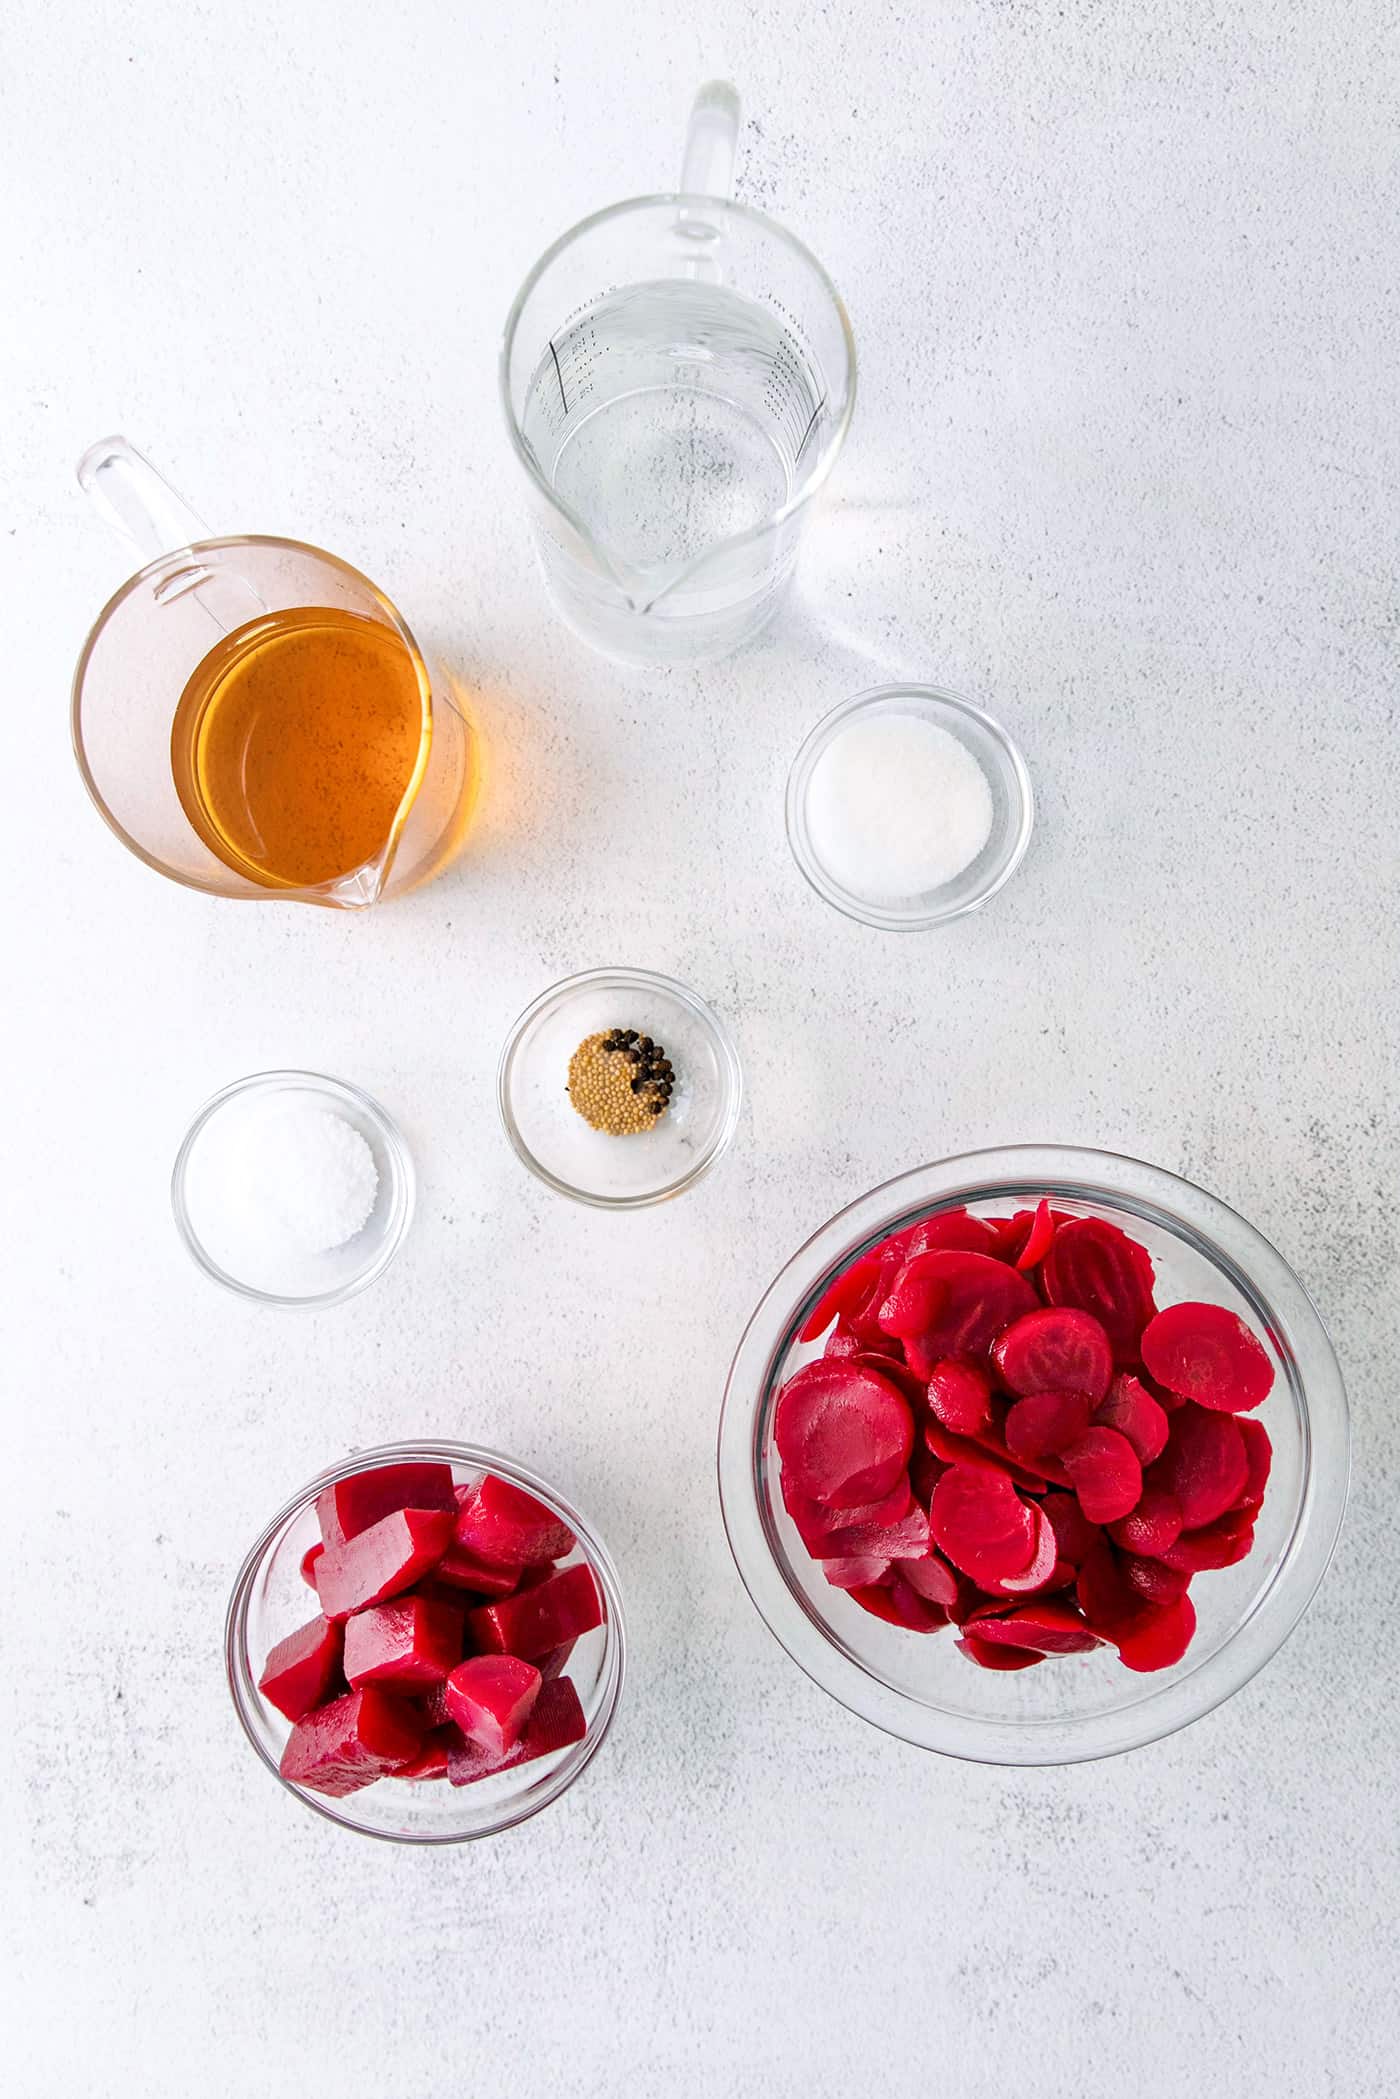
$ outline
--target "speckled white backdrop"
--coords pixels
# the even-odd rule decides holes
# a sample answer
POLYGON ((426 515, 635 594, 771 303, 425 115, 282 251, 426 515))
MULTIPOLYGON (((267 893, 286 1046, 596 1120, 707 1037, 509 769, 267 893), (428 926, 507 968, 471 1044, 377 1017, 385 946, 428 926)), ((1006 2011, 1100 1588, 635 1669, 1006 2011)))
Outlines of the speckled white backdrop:
POLYGON ((1397 1097, 1396 551, 1400 54, 1392 0, 820 6, 326 0, 10 0, 0 32, 5 656, 1 1372, 6 1428, 0 1664, 5 2092, 50 2095, 705 2095, 1185 2099, 1377 2099, 1396 2090, 1397 1097), (1260 1681, 1185 1735, 1111 1765, 1016 1775, 934 1760, 864 1729, 798 1675, 757 1620, 729 1566, 711 1482, 716 1407, 730 1351, 758 1291, 803 1235, 865 1186, 928 1156, 1027 1137, 1106 1143, 1196 1176, 1248 1214, 1301 1269, 1333 1331, 1356 1406, 1357 1484, 1342 1551, 1313 1613, 1260 1681), (516 283, 542 244, 587 209, 673 178, 689 94, 712 72, 737 79, 748 110, 739 191, 805 236, 846 293, 862 357, 856 424, 786 617, 752 653, 716 669, 623 675, 573 642, 542 604, 495 403, 495 338, 516 283), (124 570, 71 477, 83 445, 116 427, 148 449, 217 528, 285 531, 330 545, 377 576, 477 694, 490 786, 471 856, 430 893, 362 919, 201 901, 125 858, 86 803, 66 746, 66 682, 87 622, 124 570), (281 1795, 237 1735, 220 1674, 221 1608, 235 1563, 274 1504, 338 1453, 422 1427, 496 1441, 550 1472, 595 1515, 621 1564, 635 1665, 613 1741, 574 1796, 510 1839, 439 1857, 354 1842, 281 1795), (837 697, 893 671, 944 680, 981 698, 1024 740, 1040 794, 1039 831, 1017 882, 987 913, 925 940, 872 935, 825 911, 787 859, 780 790, 795 742, 837 697), (674 970, 725 1010, 746 1058, 750 1105, 723 1170, 674 1207, 615 1220, 569 1206, 526 1178, 496 1128, 491 1075, 509 1020, 558 974, 614 960, 674 970), (420 1219, 399 1265, 365 1298, 311 1319, 263 1314, 206 1286, 174 1240, 165 1177, 185 1119, 223 1081, 270 1063, 312 1064, 363 1082, 403 1120, 422 1170, 420 1219))

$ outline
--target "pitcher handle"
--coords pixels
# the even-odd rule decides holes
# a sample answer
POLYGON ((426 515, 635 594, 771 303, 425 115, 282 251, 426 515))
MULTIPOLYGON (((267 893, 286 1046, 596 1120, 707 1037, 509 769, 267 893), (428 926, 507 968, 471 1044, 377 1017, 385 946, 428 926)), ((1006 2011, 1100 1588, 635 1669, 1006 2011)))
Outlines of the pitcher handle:
POLYGON ((211 537, 209 529, 144 456, 121 435, 113 435, 90 446, 77 465, 77 479, 106 522, 134 547, 144 562, 211 537))
POLYGON ((714 79, 700 88, 690 114, 678 189, 683 196, 712 196, 730 200, 733 194, 735 166, 740 125, 740 101, 732 83, 714 79))

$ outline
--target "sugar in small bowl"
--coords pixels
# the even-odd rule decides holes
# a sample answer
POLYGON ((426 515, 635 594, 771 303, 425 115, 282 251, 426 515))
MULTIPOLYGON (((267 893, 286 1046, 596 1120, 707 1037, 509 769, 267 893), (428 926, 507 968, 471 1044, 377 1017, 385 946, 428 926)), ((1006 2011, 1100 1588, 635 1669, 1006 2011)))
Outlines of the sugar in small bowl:
POLYGON ((927 927, 972 911, 1009 881, 1027 846, 1033 821, 1032 791, 1024 763, 1012 740, 989 716, 958 695, 928 686, 888 686, 855 696, 828 714, 806 739, 793 765, 787 789, 787 832, 799 868, 817 893, 842 913, 876 927, 901 930, 927 927))

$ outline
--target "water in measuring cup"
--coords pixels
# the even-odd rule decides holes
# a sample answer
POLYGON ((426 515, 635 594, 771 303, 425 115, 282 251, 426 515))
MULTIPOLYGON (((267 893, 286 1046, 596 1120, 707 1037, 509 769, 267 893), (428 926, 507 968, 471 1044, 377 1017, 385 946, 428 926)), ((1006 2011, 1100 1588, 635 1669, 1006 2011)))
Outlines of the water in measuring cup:
MULTIPOLYGON (((536 369, 525 403, 521 428, 546 479, 628 582, 635 605, 716 544, 764 522, 785 504, 801 477, 803 459, 822 438, 822 391, 792 331, 771 310, 727 288, 686 280, 660 280, 613 291, 556 333, 536 369)), ((724 616, 714 598, 743 600, 777 587, 792 555, 761 541, 749 560, 696 594, 696 616, 724 616)), ((670 610, 684 610, 685 585, 670 610)))

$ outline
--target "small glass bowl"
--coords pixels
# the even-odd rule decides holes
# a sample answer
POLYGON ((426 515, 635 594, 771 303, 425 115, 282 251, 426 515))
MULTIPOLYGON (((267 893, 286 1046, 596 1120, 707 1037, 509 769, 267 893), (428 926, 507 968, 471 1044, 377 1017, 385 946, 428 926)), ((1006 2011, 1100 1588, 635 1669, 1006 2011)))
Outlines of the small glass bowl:
POLYGON ((206 1275, 238 1294, 263 1303, 298 1309, 335 1305, 367 1287, 383 1273, 405 1237, 414 1212, 415 1184, 412 1160, 400 1132, 382 1107, 361 1089, 330 1077, 306 1071, 284 1070, 251 1075, 224 1088, 203 1106, 182 1142, 172 1171, 171 1196, 176 1225, 189 1252, 206 1275), (329 1251, 291 1254, 264 1251, 257 1266, 235 1273, 231 1245, 220 1246, 213 1190, 206 1203, 202 1186, 202 1141, 217 1122, 224 1131, 272 1100, 309 1103, 339 1113, 369 1144, 379 1176, 372 1213, 352 1239, 329 1251))
POLYGON ((385 1445, 359 1453, 315 1477, 271 1520, 244 1560, 230 1598, 224 1631, 227 1678, 240 1723, 261 1760, 294 1797, 333 1823, 374 1837, 411 1844, 449 1844, 489 1836, 513 1827, 552 1803, 575 1782, 599 1750, 614 1716, 624 1680, 625 1645, 618 1579, 611 1560, 584 1520, 557 1492, 526 1468, 487 1449, 452 1442, 426 1440, 385 1445), (567 1666, 587 1719, 587 1733, 569 1748, 459 1789, 445 1779, 412 1782, 387 1777, 343 1798, 333 1798, 283 1778, 278 1768, 290 1724, 260 1693, 257 1682, 271 1648, 313 1614, 316 1599, 300 1574, 302 1556, 321 1539, 314 1500, 327 1485, 368 1469, 408 1461, 447 1461, 461 1483, 487 1470, 531 1493, 571 1528, 578 1543, 566 1564, 587 1563, 603 1597, 604 1623, 578 1641, 567 1666))
POLYGON ((922 930, 953 920, 982 906, 1008 882, 1026 852, 1033 826, 1034 804, 1029 774, 1019 750, 1005 730, 984 711, 952 691, 925 685, 893 684, 861 692, 838 705, 819 721, 800 747, 789 774, 786 793, 786 833, 799 870, 823 900, 850 918, 884 930, 922 930), (909 715, 930 722, 954 736, 976 759, 987 781, 993 802, 992 826, 985 847, 959 876, 937 888, 897 901, 862 896, 843 886, 823 865, 810 834, 808 802, 814 771, 824 752, 858 715, 909 715))
POLYGON ((544 992, 516 1021, 503 1050, 498 1075, 498 1101, 504 1128, 518 1156, 532 1172, 560 1193, 600 1208, 639 1208, 680 1194, 713 1166, 733 1139, 742 1102, 742 1074, 734 1043, 720 1018, 695 994, 666 976, 638 970, 602 969, 577 974, 544 992), (621 1137, 593 1130, 573 1107, 567 1090, 568 1062, 587 1036, 613 1028, 635 1028, 665 1048, 675 1068, 674 1090, 668 1109, 653 1129, 621 1137))
POLYGON ((771 1631, 806 1674, 853 1712, 912 1744, 972 1761, 1025 1767, 1086 1761, 1141 1746, 1192 1723, 1236 1692, 1271 1658, 1303 1613, 1328 1565, 1342 1523, 1349 1467, 1348 1412, 1340 1371, 1317 1312, 1291 1268, 1249 1224, 1213 1197, 1163 1170, 1118 1155, 1056 1146, 1026 1146, 973 1154, 918 1169, 882 1185, 837 1215, 789 1261, 759 1303, 734 1359, 721 1414, 718 1461, 723 1518, 740 1576, 771 1631), (891 1231, 958 1205, 983 1215, 1030 1207, 1046 1194, 1058 1210, 1107 1217, 1145 1245, 1156 1267, 1158 1304, 1202 1297, 1235 1309, 1263 1337, 1275 1369, 1275 1387, 1258 1413, 1273 1441, 1273 1467, 1250 1555, 1235 1566, 1193 1578, 1197 1633, 1180 1663, 1156 1674, 1133 1674, 1108 1646, 1017 1673, 984 1672, 957 1652, 948 1629, 926 1636, 883 1623, 828 1583, 804 1547, 782 1502, 772 1424, 776 1393, 796 1368, 821 1353, 824 1337, 802 1345, 798 1331, 835 1275, 891 1231))

